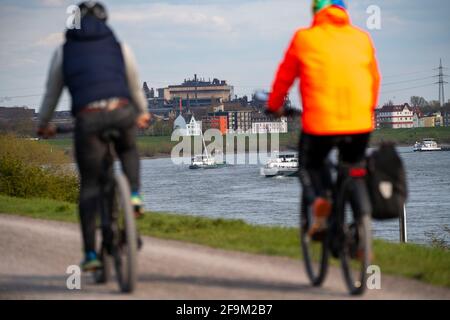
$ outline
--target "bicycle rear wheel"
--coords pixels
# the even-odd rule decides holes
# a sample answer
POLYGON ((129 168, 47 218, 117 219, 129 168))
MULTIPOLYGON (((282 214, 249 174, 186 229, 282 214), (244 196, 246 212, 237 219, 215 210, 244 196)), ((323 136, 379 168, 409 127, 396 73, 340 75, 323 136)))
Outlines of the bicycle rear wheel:
POLYGON ((346 285, 351 295, 359 295, 364 293, 366 287, 367 275, 367 269, 370 264, 371 256, 371 223, 369 214, 358 215, 356 207, 347 201, 344 205, 343 218, 342 224, 343 238, 341 252, 341 261, 342 269, 346 285))
POLYGON ((114 210, 116 228, 115 233, 115 239, 113 249, 114 262, 116 274, 120 289, 123 292, 129 293, 135 290, 137 279, 137 233, 134 215, 130 197, 131 195, 129 184, 126 177, 122 174, 117 174, 115 177, 116 184, 114 210))
POLYGON ((306 205, 306 202, 303 198, 301 206, 301 212, 300 233, 302 254, 307 274, 310 281, 313 286, 320 286, 323 282, 325 280, 328 268, 329 253, 328 246, 328 234, 326 233, 324 237, 318 241, 313 240, 308 233, 309 228, 312 222, 312 211, 310 207, 306 205))

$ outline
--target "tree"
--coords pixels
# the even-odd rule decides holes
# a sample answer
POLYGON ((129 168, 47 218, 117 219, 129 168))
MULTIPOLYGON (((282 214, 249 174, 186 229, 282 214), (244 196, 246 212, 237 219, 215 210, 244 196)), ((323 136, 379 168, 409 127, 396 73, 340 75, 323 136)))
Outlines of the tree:
POLYGON ((416 107, 423 108, 427 106, 428 106, 428 102, 422 97, 418 96, 413 96, 410 98, 410 102, 411 106, 416 107))
POLYGON ((30 118, 15 118, 17 119, 0 120, 0 133, 12 133, 16 134, 20 136, 34 136, 35 132, 35 125, 32 119, 30 118))
POLYGON ((173 120, 166 121, 162 120, 156 120, 143 132, 145 135, 158 136, 170 136, 173 130, 173 120))
POLYGON ((440 102, 436 100, 433 100, 429 102, 429 106, 433 108, 439 108, 440 106, 440 102))

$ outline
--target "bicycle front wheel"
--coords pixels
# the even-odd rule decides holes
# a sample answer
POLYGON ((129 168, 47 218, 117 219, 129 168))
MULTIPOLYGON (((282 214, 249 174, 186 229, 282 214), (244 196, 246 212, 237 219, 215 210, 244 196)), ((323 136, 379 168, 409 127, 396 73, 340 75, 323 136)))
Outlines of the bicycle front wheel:
POLYGON ((102 267, 94 272, 93 274, 95 283, 100 284, 104 284, 110 281, 111 277, 112 265, 112 259, 107 250, 106 247, 102 246, 100 255, 102 263, 102 267))
POLYGON ((122 174, 117 174, 115 177, 116 184, 115 197, 115 209, 117 230, 114 253, 115 266, 118 283, 121 291, 127 293, 133 292, 136 286, 137 278, 137 233, 134 214, 131 202, 131 194, 129 184, 127 178, 122 174))
POLYGON ((310 207, 306 205, 304 198, 301 205, 301 220, 300 230, 301 246, 306 272, 310 281, 313 286, 320 286, 325 279, 328 268, 329 253, 328 246, 328 233, 326 233, 321 240, 313 240, 308 233, 309 228, 312 222, 312 212, 310 207))

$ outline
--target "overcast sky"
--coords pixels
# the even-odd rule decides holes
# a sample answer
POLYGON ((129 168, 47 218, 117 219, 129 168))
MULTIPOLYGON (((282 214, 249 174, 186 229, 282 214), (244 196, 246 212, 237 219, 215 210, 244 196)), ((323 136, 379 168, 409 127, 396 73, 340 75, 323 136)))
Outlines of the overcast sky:
MULTIPOLYGON (((311 22, 311 0, 176 0, 170 1, 110 0, 104 1, 110 13, 110 23, 119 39, 128 43, 134 51, 139 65, 141 80, 156 88, 171 84, 177 84, 197 73, 199 77, 224 79, 234 86, 236 95, 250 94, 256 89, 268 89, 289 40, 297 28, 308 26, 311 22)), ((432 84, 438 80, 434 76, 441 57, 445 66, 450 66, 450 0, 348 0, 349 11, 354 24, 370 32, 374 40, 383 78, 381 104, 391 99, 397 103, 409 102, 410 95, 422 95, 428 100, 438 100, 438 85, 432 84), (370 15, 365 12, 370 5, 377 5, 381 10, 381 30, 368 30, 365 23, 370 15)), ((66 7, 77 2, 61 0, 28 0, 22 1, 0 0, 0 106, 26 105, 38 109, 43 93, 48 65, 53 51, 64 40, 62 36, 67 18, 66 7)), ((70 102, 66 94, 60 102, 59 110, 67 110, 70 102)), ((298 93, 296 85, 291 92, 291 98, 298 104, 298 93)), ((450 99, 450 86, 446 85, 446 100, 450 99)))

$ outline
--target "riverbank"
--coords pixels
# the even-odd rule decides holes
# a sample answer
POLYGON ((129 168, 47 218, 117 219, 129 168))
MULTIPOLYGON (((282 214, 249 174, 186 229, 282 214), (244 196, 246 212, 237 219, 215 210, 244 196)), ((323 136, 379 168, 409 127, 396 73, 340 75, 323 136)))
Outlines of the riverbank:
MULTIPOLYGON (((167 239, 179 240, 229 250, 268 255, 281 256, 297 259, 301 257, 299 247, 298 228, 288 228, 251 225, 239 220, 212 219, 173 214, 162 212, 148 212, 143 219, 138 220, 139 231, 144 235, 167 239)), ((398 244, 380 240, 374 240, 374 247, 375 259, 373 263, 379 266, 383 273, 402 276, 445 287, 450 288, 450 251, 438 248, 427 247, 413 244, 398 244)), ((71 203, 45 199, 27 199, 17 198, 0 195, 0 212, 5 213, 19 215, 40 219, 55 220, 69 222, 77 222, 76 205, 71 203)))
MULTIPOLYGON (((375 130, 371 138, 370 146, 375 146, 384 141, 390 141, 395 143, 399 146, 413 146, 415 142, 427 138, 434 138, 439 144, 450 145, 450 127, 439 127, 437 128, 423 128, 401 129, 383 129, 375 130)), ((161 158, 169 156, 173 148, 178 142, 172 141, 170 136, 138 136, 137 141, 140 156, 144 158, 161 158)), ((296 150, 298 143, 298 136, 294 133, 287 133, 279 135, 279 148, 281 151, 292 150, 296 150)), ((61 148, 68 153, 72 153, 72 138, 58 138, 42 141, 42 143, 46 143, 53 147, 61 148)), ((224 140, 224 147, 227 141, 231 136, 227 136, 224 140)), ((244 150, 248 151, 248 142, 244 150)), ((270 145, 268 149, 270 150, 270 145)))
POLYGON ((432 138, 436 140, 439 144, 444 145, 450 145, 450 127, 437 127, 435 128, 422 128, 400 129, 385 129, 375 130, 371 138, 371 145, 376 145, 384 141, 391 141, 395 143, 400 146, 413 146, 415 142, 427 138, 432 138))
MULTIPOLYGON (((177 145, 180 141, 171 141, 171 136, 137 136, 137 142, 139 153, 142 158, 163 158, 171 155, 173 147, 177 145)), ((68 154, 73 154, 73 140, 69 137, 58 138, 46 140, 40 140, 41 143, 49 145, 51 147, 55 147, 64 151, 68 154)), ((284 151, 297 148, 298 136, 294 133, 279 134, 279 150, 284 151)), ((236 139, 237 135, 228 135, 223 137, 224 153, 226 150, 228 143, 230 146, 234 138, 234 150, 237 151, 238 143, 236 139)), ((192 153, 194 153, 194 145, 200 146, 202 145, 201 136, 191 138, 191 145, 192 153)), ((247 140, 243 145, 243 149, 247 152, 249 149, 249 144, 247 140)), ((268 143, 267 149, 270 150, 270 137, 267 137, 268 143)), ((249 137, 258 139, 256 135, 250 133, 249 137)))

